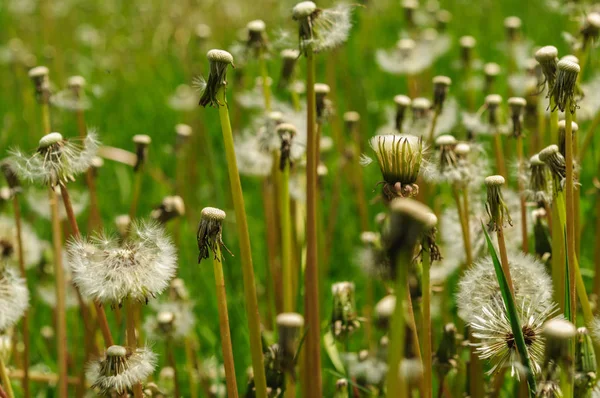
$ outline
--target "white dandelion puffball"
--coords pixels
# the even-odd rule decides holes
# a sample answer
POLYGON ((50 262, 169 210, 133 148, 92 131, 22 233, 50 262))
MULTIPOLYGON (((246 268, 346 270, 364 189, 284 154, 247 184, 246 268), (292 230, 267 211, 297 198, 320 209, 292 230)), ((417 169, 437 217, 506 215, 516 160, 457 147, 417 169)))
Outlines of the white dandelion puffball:
MULTIPOLYGON (((5 216, 0 216, 0 258, 8 262, 12 265, 17 265, 19 261, 19 245, 17 237, 17 231, 15 223, 13 219, 5 216)), ((43 245, 29 224, 23 221, 21 223, 21 237, 23 244, 23 258, 26 269, 30 269, 40 263, 43 250, 43 245)))
MULTIPOLYGON (((51 220, 51 212, 47 189, 37 189, 29 188, 25 196, 29 208, 39 216, 47 220, 51 220)), ((87 207, 89 202, 89 191, 81 191, 74 189, 69 189, 69 194, 74 214, 77 218, 87 207)), ((59 188, 54 190, 59 204, 58 208, 59 218, 61 220, 67 220, 66 210, 62 204, 62 196, 59 188)))
POLYGON ((26 311, 29 305, 29 292, 25 280, 17 275, 17 271, 12 268, 4 268, 0 273, 0 330, 4 330, 11 327, 17 323, 26 311))
POLYGON ((150 341, 163 341, 168 337, 174 340, 181 340, 189 335, 193 330, 195 323, 195 318, 192 302, 172 301, 160 303, 151 306, 156 310, 156 314, 147 318, 144 324, 144 328, 150 341), (161 314, 172 314, 169 331, 164 329, 161 324, 161 314))
POLYGON ((79 288, 82 295, 103 303, 120 304, 124 299, 129 298, 140 301, 144 301, 159 294, 169 286, 169 281, 175 276, 177 265, 177 257, 176 248, 161 226, 151 222, 134 222, 126 240, 122 243, 114 236, 101 235, 90 239, 74 239, 68 245, 68 256, 75 285, 79 288))
MULTIPOLYGON (((483 306, 500 297, 500 290, 491 256, 486 256, 473 264, 460 280, 457 296, 458 313, 461 318, 467 322, 472 322, 475 317, 481 314, 483 306)), ((542 308, 551 304, 553 291, 551 278, 546 272, 544 264, 531 255, 515 252, 517 253, 509 253, 509 267, 512 278, 516 300, 536 300, 536 306, 542 308)))
POLYGON ((125 347, 113 345, 106 350, 105 357, 91 363, 88 367, 86 374, 87 378, 93 383, 91 387, 97 389, 103 394, 108 394, 114 392, 121 394, 132 388, 136 384, 145 381, 153 372, 156 366, 157 360, 157 355, 147 348, 139 348, 134 351, 125 347))

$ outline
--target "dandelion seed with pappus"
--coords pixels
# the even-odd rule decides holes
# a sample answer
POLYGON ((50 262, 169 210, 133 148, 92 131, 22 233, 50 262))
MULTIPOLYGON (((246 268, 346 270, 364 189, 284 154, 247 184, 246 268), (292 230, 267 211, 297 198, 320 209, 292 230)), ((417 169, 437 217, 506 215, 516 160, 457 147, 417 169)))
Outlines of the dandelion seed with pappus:
POLYGON ((309 46, 314 52, 319 52, 332 50, 344 43, 347 39, 352 25, 351 20, 351 6, 341 4, 329 9, 319 9, 313 1, 305 1, 297 4, 293 7, 292 12, 293 19, 299 22, 300 26, 299 34, 300 42, 300 51, 306 54, 306 50, 309 46))
POLYGON ((8 267, 4 261, 0 264, 0 330, 6 330, 12 327, 23 317, 29 306, 29 291, 25 279, 18 276, 18 271, 8 267))

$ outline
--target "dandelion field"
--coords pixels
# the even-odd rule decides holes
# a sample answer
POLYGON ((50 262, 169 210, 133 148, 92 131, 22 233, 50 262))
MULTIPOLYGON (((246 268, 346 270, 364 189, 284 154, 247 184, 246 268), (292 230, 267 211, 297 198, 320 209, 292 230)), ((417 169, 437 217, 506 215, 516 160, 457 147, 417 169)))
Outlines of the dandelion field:
POLYGON ((598 39, 600 32, 600 6, 586 1, 361 1, 357 3, 271 1, 60 1, 6 0, 0 4, 0 167, 0 397, 373 397, 593 397, 600 394, 596 376, 600 353, 600 268, 599 143, 594 134, 600 123, 598 39))

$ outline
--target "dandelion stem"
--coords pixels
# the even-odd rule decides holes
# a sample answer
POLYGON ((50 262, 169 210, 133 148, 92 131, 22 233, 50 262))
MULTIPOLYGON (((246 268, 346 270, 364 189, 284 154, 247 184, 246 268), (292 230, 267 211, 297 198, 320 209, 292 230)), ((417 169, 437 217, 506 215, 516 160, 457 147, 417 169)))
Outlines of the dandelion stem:
POLYGON ((520 177, 524 174, 524 166, 525 168, 523 149, 523 136, 516 137, 516 147, 519 171, 518 184, 520 202, 521 218, 522 249, 523 253, 528 253, 529 249, 527 227, 527 215, 524 180, 520 177))
POLYGON ((281 251, 283 281, 283 308, 284 312, 293 312, 295 307, 293 292, 293 282, 292 261, 292 239, 290 201, 289 185, 290 165, 286 160, 283 171, 278 172, 280 179, 279 187, 280 189, 279 195, 280 201, 279 207, 280 209, 282 250, 281 251))
POLYGON ((227 392, 227 396, 234 398, 238 397, 238 393, 236 381, 234 359, 231 338, 226 295, 225 283, 222 265, 222 259, 220 246, 216 245, 213 261, 213 265, 217 298, 217 303, 219 315, 219 323, 221 338, 221 344, 226 378, 227 392))
MULTIPOLYGON (((468 212, 465 218, 465 212, 463 208, 463 204, 461 202, 458 187, 454 186, 452 188, 452 192, 455 202, 457 208, 462 234, 465 253, 465 259, 466 259, 463 270, 472 265, 472 255, 469 225, 468 222, 468 212)), ((468 206, 468 199, 465 195, 464 200, 464 205, 468 206)))
POLYGON ((143 165, 134 173, 134 180, 133 193, 129 213, 130 220, 134 220, 135 216, 136 216, 137 208, 139 201, 141 191, 143 172, 143 165))
POLYGON ((198 388, 196 380, 196 370, 194 358, 195 358, 194 350, 191 339, 188 335, 184 339, 185 352, 186 358, 186 368, 188 375, 189 386, 189 390, 190 398, 198 398, 198 388))
POLYGON ((412 250, 404 250, 398 257, 396 266, 397 272, 396 279, 395 294, 396 300, 390 332, 388 367, 388 372, 386 377, 387 395, 390 397, 403 397, 407 396, 407 387, 400 372, 401 361, 403 360, 405 348, 405 329, 404 298, 406 297, 408 274, 408 266, 411 262, 412 256, 412 250))
MULTIPOLYGON (((137 346, 135 320, 136 306, 135 302, 131 298, 125 299, 126 325, 126 337, 127 345, 130 349, 135 350, 137 346)), ((141 383, 137 382, 139 383, 134 384, 133 388, 134 398, 143 398, 143 393, 141 383)))
POLYGON ((433 145, 434 143, 435 131, 438 119, 441 112, 440 107, 436 107, 432 120, 428 136, 428 141, 429 145, 433 145))
POLYGON ((507 178, 508 176, 506 172, 505 164, 503 150, 501 136, 499 132, 497 127, 494 127, 494 147, 496 162, 496 167, 498 174, 503 176, 503 177, 507 178))
POLYGON ((573 115, 570 110, 571 106, 570 99, 567 103, 565 115, 566 119, 565 141, 566 184, 565 186, 566 206, 566 229, 568 270, 570 287, 570 311, 572 318, 571 323, 576 324, 577 295, 576 290, 575 267, 574 263, 576 259, 575 240, 575 227, 574 223, 575 219, 574 198, 574 179, 573 136, 572 123, 573 115))
POLYGON ((504 236, 503 227, 499 224, 497 232, 496 230, 500 256, 501 264, 507 283, 509 289, 514 301, 514 287, 510 271, 507 253, 504 236))
POLYGON ((51 127, 50 114, 49 105, 47 101, 44 101, 41 105, 42 115, 42 119, 44 132, 44 136, 51 133, 51 127))
POLYGON ((67 398, 68 394, 67 379, 67 337, 66 314, 66 303, 65 280, 62 256, 62 234, 59 216, 57 199, 56 194, 52 187, 48 188, 51 212, 52 228, 53 249, 55 267, 54 267, 56 290, 56 339, 58 374, 59 374, 58 385, 58 398, 67 398))
MULTIPOLYGON (((263 179, 262 187, 263 205, 265 220, 265 224, 267 244, 267 255, 270 278, 267 279, 267 292, 272 291, 273 296, 269 304, 269 308, 275 308, 275 313, 279 313, 283 312, 283 298, 282 285, 283 287, 281 272, 277 256, 278 239, 277 239, 275 206, 273 198, 275 197, 274 188, 269 177, 263 179)), ((275 317, 270 317, 269 325, 274 327, 275 317)))
MULTIPOLYGON (((30 348, 29 311, 26 311, 23 316, 22 323, 22 336, 24 344, 24 348, 22 357, 23 375, 22 383, 23 389, 23 396, 26 398, 30 398, 29 377, 29 362, 30 348)), ((15 224, 16 228, 17 249, 19 268, 21 276, 27 283, 27 276, 25 268, 24 259, 22 235, 21 212, 18 197, 15 192, 12 200, 13 204, 15 224)))
POLYGON ((422 344, 423 350, 422 354, 423 368, 423 398, 432 398, 432 388, 433 384, 432 377, 432 347, 431 314, 431 310, 430 306, 431 300, 430 269, 431 263, 431 256, 429 251, 424 249, 422 252, 422 313, 422 344))
POLYGON ((5 365, 4 360, 2 355, 0 355, 0 380, 5 389, 6 395, 7 393, 8 398, 15 398, 10 379, 9 378, 7 370, 5 365))
POLYGON ((550 97, 550 107, 551 111, 550 118, 550 144, 558 144, 558 125, 559 117, 557 108, 553 97, 550 97))
POLYGON ((175 354, 172 340, 169 336, 166 341, 166 351, 167 359, 169 366, 173 369, 174 373, 174 397, 181 397, 179 381, 178 373, 177 368, 177 362, 175 358, 175 354))
POLYGON ((307 70, 306 84, 307 92, 307 165, 306 169, 307 177, 306 226, 306 257, 305 280, 305 311, 308 330, 306 341, 306 379, 308 383, 305 387, 305 395, 312 397, 322 397, 320 337, 319 294, 318 247, 317 208, 317 183, 318 143, 319 135, 316 129, 316 99, 314 90, 315 78, 315 70, 314 55, 312 49, 308 48, 306 52, 307 70))
POLYGON ((270 86, 268 82, 269 77, 268 76, 268 70, 266 62, 264 49, 261 47, 259 50, 259 60, 260 68, 262 79, 262 85, 264 101, 265 109, 266 112, 270 112, 272 108, 271 107, 271 93, 270 86))
POLYGON ((260 318, 256 292, 256 288, 249 235, 243 195, 236 159, 232 132, 225 93, 225 86, 221 86, 217 93, 218 107, 226 155, 232 198, 236 217, 242 264, 246 309, 249 327, 251 356, 257 398, 266 398, 267 394, 265 371, 263 361, 262 344, 260 326, 260 318))

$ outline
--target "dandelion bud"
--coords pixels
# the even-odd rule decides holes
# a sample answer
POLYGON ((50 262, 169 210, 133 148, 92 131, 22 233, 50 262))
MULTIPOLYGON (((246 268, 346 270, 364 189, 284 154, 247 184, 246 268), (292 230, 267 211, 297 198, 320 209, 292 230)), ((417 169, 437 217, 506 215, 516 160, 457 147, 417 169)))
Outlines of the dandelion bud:
POLYGON ((527 104, 526 99, 519 97, 512 97, 508 99, 508 104, 513 127, 513 136, 516 138, 520 137, 522 134, 524 111, 527 104))
POLYGON ((539 155, 533 155, 530 160, 529 167, 530 175, 528 188, 530 199, 534 200, 537 202, 543 202, 547 203, 549 199, 548 174, 548 169, 545 163, 541 161, 539 155))
POLYGON ((398 198, 392 201, 390 205, 390 216, 386 230, 386 246, 390 259, 392 267, 391 277, 395 279, 397 263, 396 259, 401 252, 408 252, 412 253, 417 243, 421 238, 423 233, 435 225, 431 217, 432 210, 425 205, 412 199, 398 198))
POLYGON ((292 165, 291 155, 291 151, 292 141, 297 133, 295 126, 289 123, 281 123, 276 127, 276 131, 279 137, 281 142, 280 151, 280 170, 284 171, 287 164, 292 165))
POLYGON ((424 151, 423 147, 422 138, 410 135, 379 135, 371 138, 369 142, 371 147, 375 152, 377 157, 378 163, 384 179, 383 194, 385 199, 390 200, 396 197, 409 197, 418 194, 418 185, 415 184, 420 170, 424 151))
POLYGON ((428 98, 424 98, 418 97, 420 98, 415 98, 412 102, 413 121, 416 120, 422 119, 428 116, 431 108, 431 103, 428 98))
POLYGON ((87 373, 87 378, 93 383, 92 388, 99 390, 101 394, 108 394, 114 391, 118 394, 124 394, 136 384, 145 381, 151 374, 156 366, 157 356, 147 348, 139 348, 134 351, 121 346, 114 345, 107 348, 104 358, 94 362, 89 367, 87 373))
POLYGON ((42 66, 38 66, 29 70, 28 74, 34 85, 37 99, 39 103, 48 103, 50 96, 49 68, 42 66))
POLYGON ((72 91, 76 98, 80 98, 82 94, 82 90, 85 85, 86 85, 86 81, 84 77, 80 76, 71 76, 70 78, 69 76, 67 83, 67 87, 72 91))
POLYGON ((197 236, 197 240, 199 252, 198 263, 200 263, 202 259, 208 259, 210 250, 215 255, 215 259, 222 260, 217 257, 217 245, 226 248, 222 240, 222 224, 227 214, 222 210, 211 207, 205 207, 201 213, 201 220, 198 229, 197 236))
POLYGON ((330 9, 319 9, 313 1, 304 1, 295 5, 292 10, 292 18, 299 23, 300 50, 305 54, 310 47, 314 52, 318 52, 334 49, 346 41, 351 27, 350 15, 351 7, 344 5, 340 5, 330 9))
POLYGON ((408 96, 404 95, 396 95, 394 98, 394 102, 396 105, 395 126, 396 130, 400 133, 402 132, 402 127, 406 111, 406 110, 411 104, 411 100, 408 96))
POLYGON ((144 396, 144 397, 151 398, 166 398, 166 394, 154 383, 150 382, 145 384, 143 392, 144 396))
POLYGON ((217 93, 222 86, 224 90, 227 84, 226 78, 228 65, 235 67, 233 63, 233 56, 227 51, 217 49, 213 49, 207 52, 207 57, 209 61, 209 74, 208 79, 205 83, 199 103, 202 107, 211 106, 225 106, 217 98, 217 93))
POLYGON ((509 42, 513 42, 519 38, 522 22, 520 18, 515 16, 512 16, 505 18, 504 23, 507 39, 509 42))
POLYGON ((546 364, 551 362, 558 363, 562 363, 570 366, 572 362, 572 358, 569 353, 570 339, 576 336, 576 327, 568 321, 563 319, 556 318, 548 321, 544 324, 542 333, 546 341, 545 352, 545 356, 544 360, 546 364))
POLYGON ((280 55, 282 59, 282 67, 279 81, 278 86, 280 89, 288 86, 293 79, 294 75, 295 67, 298 59, 300 55, 300 51, 293 49, 284 49, 280 55))
POLYGON ((557 72, 558 55, 558 51, 556 47, 552 46, 545 46, 536 51, 535 58, 538 62, 541 67, 542 72, 544 76, 544 81, 542 84, 546 83, 550 93, 555 85, 557 72))
MULTIPOLYGON (((566 156, 566 148, 565 144, 566 140, 566 121, 561 119, 558 123, 558 144, 560 153, 564 156, 566 156)), ((578 130, 579 126, 576 122, 572 121, 571 124, 573 137, 578 130)))
POLYGON ((567 107, 570 112, 574 113, 577 107, 574 97, 575 93, 578 75, 580 71, 580 66, 575 62, 561 59, 557 64, 557 73, 556 82, 550 93, 550 97, 554 102, 555 106, 553 110, 557 108, 564 112, 567 107))
POLYGON ((584 24, 581 29, 581 33, 583 37, 583 48, 585 49, 590 42, 597 40, 600 34, 600 13, 596 12, 590 12, 585 18, 584 24))
POLYGON ((386 295, 376 304, 374 312, 377 326, 383 330, 389 329, 390 323, 394 312, 396 301, 395 295, 386 295))
POLYGON ((485 97, 485 105, 488 112, 488 121, 490 125, 495 126, 499 124, 499 118, 498 114, 499 108, 502 102, 502 97, 497 94, 490 94, 485 97))
POLYGON ((267 48, 266 26, 263 20, 253 20, 248 23, 246 27, 248 32, 247 43, 248 47, 256 50, 263 49, 267 48))
POLYGON ((579 397, 586 397, 593 390, 596 384, 597 374, 597 367, 596 356, 592 339, 588 331, 585 327, 579 327, 577 331, 575 350, 575 377, 574 381, 575 389, 574 396, 579 397))
POLYGON ((330 88, 327 84, 319 83, 314 84, 314 88, 316 99, 316 110, 317 120, 324 120, 328 106, 326 97, 330 92, 330 88))
POLYGON ((304 323, 304 319, 302 315, 289 312, 291 313, 282 313, 277 316, 276 321, 278 329, 278 344, 279 352, 282 369, 286 372, 293 378, 295 378, 296 355, 298 350, 299 339, 304 323))
POLYGON ((129 215, 128 214, 124 214, 115 217, 114 222, 118 233, 121 238, 125 238, 128 234, 131 225, 131 221, 132 221, 129 215))
POLYGON ((457 352, 457 329, 453 323, 449 323, 444 326, 441 341, 435 354, 433 366, 440 378, 443 379, 445 375, 457 366, 456 358, 457 352))
POLYGON ((459 39, 459 43, 461 48, 461 58, 464 65, 471 65, 473 58, 473 50, 476 45, 476 39, 471 36, 463 36, 459 39))
POLYGON ((14 167, 9 160, 6 160, 1 163, 0 167, 5 177, 7 183, 10 189, 14 193, 21 191, 21 185, 16 171, 14 167))
POLYGON ((449 77, 445 76, 437 76, 433 78, 434 93, 433 91, 433 106, 435 110, 439 113, 441 112, 445 101, 447 96, 448 91, 452 81, 449 77))
POLYGON ((151 218, 163 224, 172 219, 181 216, 185 215, 185 205, 183 199, 179 196, 166 196, 163 200, 160 206, 154 209, 151 213, 151 218))
POLYGON ((496 81, 501 72, 500 66, 496 63, 490 62, 492 63, 486 63, 484 66, 485 87, 484 90, 487 93, 492 92, 496 81))
POLYGON ((553 178, 553 187, 555 192, 563 191, 564 184, 566 177, 566 165, 564 157, 560 154, 558 145, 551 145, 540 151, 538 155, 540 160, 545 163, 548 167, 550 171, 553 178))
POLYGON ((349 136, 353 136, 352 135, 358 127, 360 120, 360 114, 357 112, 353 111, 349 111, 344 113, 343 118, 345 126, 345 129, 349 136))
POLYGON ((452 18, 452 14, 447 10, 442 9, 442 10, 437 11, 436 16, 436 28, 439 32, 444 33, 447 29, 448 24, 451 22, 452 18))
POLYGON ((499 175, 493 175, 495 176, 490 176, 485 179, 485 184, 487 188, 487 193, 486 210, 490 218, 488 226, 493 230, 496 231, 503 228, 505 219, 508 221, 509 225, 512 225, 512 221, 509 214, 507 205, 504 201, 502 193, 501 186, 505 184, 505 178, 499 175))
POLYGON ((419 8, 419 4, 417 0, 402 0, 402 7, 404 11, 404 17, 407 25, 409 29, 416 28, 415 15, 415 11, 419 8))
POLYGON ((175 145, 176 151, 183 147, 184 144, 188 141, 192 134, 192 127, 186 124, 176 124, 175 126, 176 138, 175 145))
POLYGON ((344 378, 341 378, 336 381, 335 391, 334 396, 334 398, 344 398, 348 397, 348 380, 344 378))
POLYGON ((355 285, 351 282, 340 282, 332 284, 333 308, 331 322, 332 332, 335 338, 345 337, 350 335, 361 326, 357 318, 355 302, 355 285))

